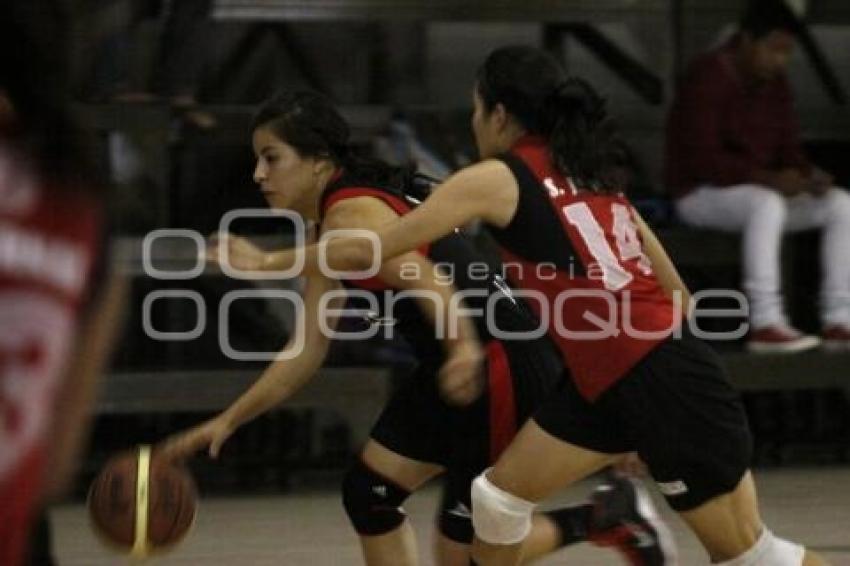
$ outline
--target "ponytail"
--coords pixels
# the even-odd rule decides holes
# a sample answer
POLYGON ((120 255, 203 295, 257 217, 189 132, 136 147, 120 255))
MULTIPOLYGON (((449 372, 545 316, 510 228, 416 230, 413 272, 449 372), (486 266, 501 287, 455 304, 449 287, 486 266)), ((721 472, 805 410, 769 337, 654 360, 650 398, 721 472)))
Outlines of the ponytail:
POLYGON ((556 166, 563 174, 570 177, 581 188, 598 192, 613 192, 622 190, 628 158, 625 145, 617 134, 613 123, 607 112, 605 99, 598 95, 587 82, 579 78, 572 77, 561 83, 547 99, 544 110, 546 128, 541 133, 548 139, 551 153, 556 166))
POLYGON ((493 51, 478 71, 476 89, 485 109, 489 112, 499 103, 531 134, 542 136, 547 139, 554 163, 562 174, 571 178, 583 189, 604 192, 621 191, 625 185, 628 156, 625 144, 619 138, 607 113, 605 100, 584 80, 568 76, 556 59, 546 52, 529 46, 507 46, 493 51))
POLYGON ((350 180, 372 186, 376 186, 399 191, 401 193, 408 193, 407 188, 411 186, 417 174, 415 166, 411 165, 406 167, 391 165, 381 160, 358 153, 351 148, 346 148, 335 162, 343 169, 350 180))

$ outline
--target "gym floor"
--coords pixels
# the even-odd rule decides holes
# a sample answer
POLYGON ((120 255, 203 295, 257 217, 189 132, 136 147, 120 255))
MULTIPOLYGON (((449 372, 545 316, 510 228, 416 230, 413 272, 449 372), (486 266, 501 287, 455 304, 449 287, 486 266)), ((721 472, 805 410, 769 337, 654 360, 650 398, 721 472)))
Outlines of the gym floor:
MULTIPOLYGON (((281 495, 203 498, 196 524, 186 540, 170 554, 147 563, 165 566, 281 566, 348 566, 362 563, 356 538, 347 523, 336 492, 331 489, 309 489, 281 495)), ((802 470, 764 470, 756 474, 766 524, 785 538, 804 542, 830 559, 834 566, 850 566, 850 469, 817 468, 802 470)), ((60 566, 102 566, 126 564, 125 559, 104 549, 90 531, 83 504, 57 507, 52 513, 56 553, 60 566)), ((405 507, 418 531, 423 564, 428 564, 430 527, 439 493, 435 487, 413 496, 405 507)), ((542 565, 616 566, 625 563, 615 553, 583 544, 563 551, 537 563, 542 565)), ((664 505, 659 503, 679 542, 681 566, 709 564, 707 558, 695 539, 664 505)), ((583 498, 593 486, 590 482, 565 491, 556 502, 568 502, 583 498)))

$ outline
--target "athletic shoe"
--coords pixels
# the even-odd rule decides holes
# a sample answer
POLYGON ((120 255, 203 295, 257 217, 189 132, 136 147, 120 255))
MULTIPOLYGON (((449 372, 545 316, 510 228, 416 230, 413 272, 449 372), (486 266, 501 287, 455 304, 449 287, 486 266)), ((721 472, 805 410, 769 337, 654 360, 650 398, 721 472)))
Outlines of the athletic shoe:
POLYGON ((821 343, 821 339, 817 336, 807 335, 787 325, 773 325, 752 331, 746 347, 750 352, 767 354, 782 353, 797 353, 818 347, 821 343))
POLYGON ((825 328, 823 334, 823 348, 828 351, 835 352, 845 351, 850 352, 850 327, 843 325, 832 325, 825 328))
POLYGON ((589 540, 599 546, 614 548, 620 552, 632 566, 671 566, 676 564, 677 554, 675 543, 667 526, 661 518, 643 484, 633 477, 612 477, 595 489, 592 499, 594 505, 593 516, 589 540))

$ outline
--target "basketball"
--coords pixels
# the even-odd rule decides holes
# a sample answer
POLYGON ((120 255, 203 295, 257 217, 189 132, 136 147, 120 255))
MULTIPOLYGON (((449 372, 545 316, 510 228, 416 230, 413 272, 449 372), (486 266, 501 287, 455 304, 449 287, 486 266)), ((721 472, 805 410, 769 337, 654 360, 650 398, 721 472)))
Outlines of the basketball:
POLYGON ((142 556, 166 549, 180 541, 191 527, 197 510, 197 491, 192 477, 184 467, 152 457, 150 447, 144 446, 135 451, 119 454, 108 461, 90 487, 88 499, 88 508, 92 526, 101 539, 110 546, 137 556, 142 556))

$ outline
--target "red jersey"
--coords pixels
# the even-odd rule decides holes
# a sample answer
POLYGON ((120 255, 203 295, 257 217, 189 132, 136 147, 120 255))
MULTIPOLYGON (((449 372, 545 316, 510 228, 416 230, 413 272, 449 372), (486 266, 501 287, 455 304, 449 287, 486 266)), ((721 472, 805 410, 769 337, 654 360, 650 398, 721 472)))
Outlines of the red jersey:
POLYGON ((593 400, 621 378, 658 344, 669 337, 681 321, 671 300, 661 287, 643 250, 632 206, 623 194, 605 194, 582 190, 561 174, 553 164, 549 149, 542 138, 525 136, 501 159, 514 173, 519 189, 518 207, 509 225, 503 228, 490 227, 501 248, 505 272, 515 287, 533 293, 525 299, 548 326, 550 335, 557 344, 579 390, 586 398, 593 400))
POLYGON ((56 393, 68 362, 78 318, 89 291, 90 275, 102 237, 100 208, 91 197, 48 190, 8 152, 0 146, 0 565, 15 566, 20 563, 26 544, 31 516, 40 494, 43 466, 56 393))

